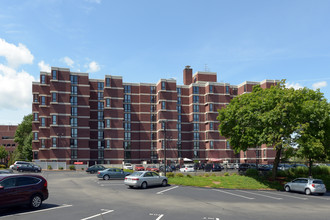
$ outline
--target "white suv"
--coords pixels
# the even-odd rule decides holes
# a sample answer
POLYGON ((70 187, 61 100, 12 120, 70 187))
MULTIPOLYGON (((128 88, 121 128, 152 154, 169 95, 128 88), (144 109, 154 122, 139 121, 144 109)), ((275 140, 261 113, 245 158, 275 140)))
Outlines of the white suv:
POLYGON ((125 163, 123 167, 123 169, 128 169, 133 170, 133 168, 132 164, 128 163, 125 163))
POLYGON ((181 169, 180 167, 180 172, 194 172, 195 171, 194 166, 195 165, 182 165, 181 169))

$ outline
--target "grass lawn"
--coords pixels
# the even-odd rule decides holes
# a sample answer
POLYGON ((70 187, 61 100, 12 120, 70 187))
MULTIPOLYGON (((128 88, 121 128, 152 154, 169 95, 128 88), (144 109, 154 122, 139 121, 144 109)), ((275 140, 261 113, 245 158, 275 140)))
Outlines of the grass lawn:
POLYGON ((283 186, 277 182, 271 182, 264 179, 256 179, 251 177, 235 175, 230 176, 191 176, 177 177, 177 176, 169 178, 169 184, 180 185, 194 186, 201 187, 221 188, 236 189, 259 189, 266 190, 279 189, 283 189, 283 186))

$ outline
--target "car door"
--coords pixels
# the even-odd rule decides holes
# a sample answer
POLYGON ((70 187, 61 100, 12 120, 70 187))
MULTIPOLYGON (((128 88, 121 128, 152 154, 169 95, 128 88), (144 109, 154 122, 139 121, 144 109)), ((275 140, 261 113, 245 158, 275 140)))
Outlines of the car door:
POLYGON ((304 192, 307 184, 308 183, 308 179, 301 179, 298 185, 298 190, 296 191, 304 192))
POLYGON ((144 175, 144 179, 147 183, 150 187, 151 186, 155 184, 155 182, 153 176, 151 172, 146 172, 144 175))
POLYGON ((2 186, 0 190, 0 206, 11 205, 16 204, 18 201, 18 197, 16 187, 16 178, 14 177, 10 177, 12 178, 7 178, 3 180, 0 182, 0 186, 2 186))
POLYGON ((153 181, 154 185, 161 185, 162 184, 162 180, 159 175, 160 174, 154 173, 156 172, 151 172, 151 173, 153 177, 153 181))

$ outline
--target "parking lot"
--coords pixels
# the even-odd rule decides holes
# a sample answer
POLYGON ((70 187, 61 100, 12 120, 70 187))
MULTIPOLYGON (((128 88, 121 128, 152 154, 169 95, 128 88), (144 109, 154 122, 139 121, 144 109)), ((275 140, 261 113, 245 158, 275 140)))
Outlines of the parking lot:
POLYGON ((99 179, 95 175, 91 175, 84 172, 56 171, 46 171, 41 173, 48 181, 50 197, 44 203, 41 209, 33 211, 23 207, 18 207, 0 210, 0 219, 32 219, 36 220, 43 219, 77 219, 84 220, 91 219, 96 220, 115 219, 132 220, 136 219, 151 220, 174 220, 178 219, 191 220, 199 220, 203 219, 214 220, 257 219, 329 219, 330 193, 323 196, 314 195, 310 196, 297 193, 290 193, 274 191, 236 190, 191 187, 170 185, 166 187, 156 187, 145 189, 130 189, 123 184, 123 180, 113 180, 107 181, 99 179))

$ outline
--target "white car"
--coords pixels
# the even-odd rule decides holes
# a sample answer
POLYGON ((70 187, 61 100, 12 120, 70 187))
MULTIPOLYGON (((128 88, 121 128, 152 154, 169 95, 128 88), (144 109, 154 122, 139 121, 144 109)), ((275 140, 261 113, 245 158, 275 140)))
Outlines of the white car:
POLYGON ((128 163, 125 163, 123 167, 123 169, 126 169, 133 170, 133 168, 132 164, 128 163))
POLYGON ((194 165, 184 165, 180 168, 180 172, 195 172, 194 165))

